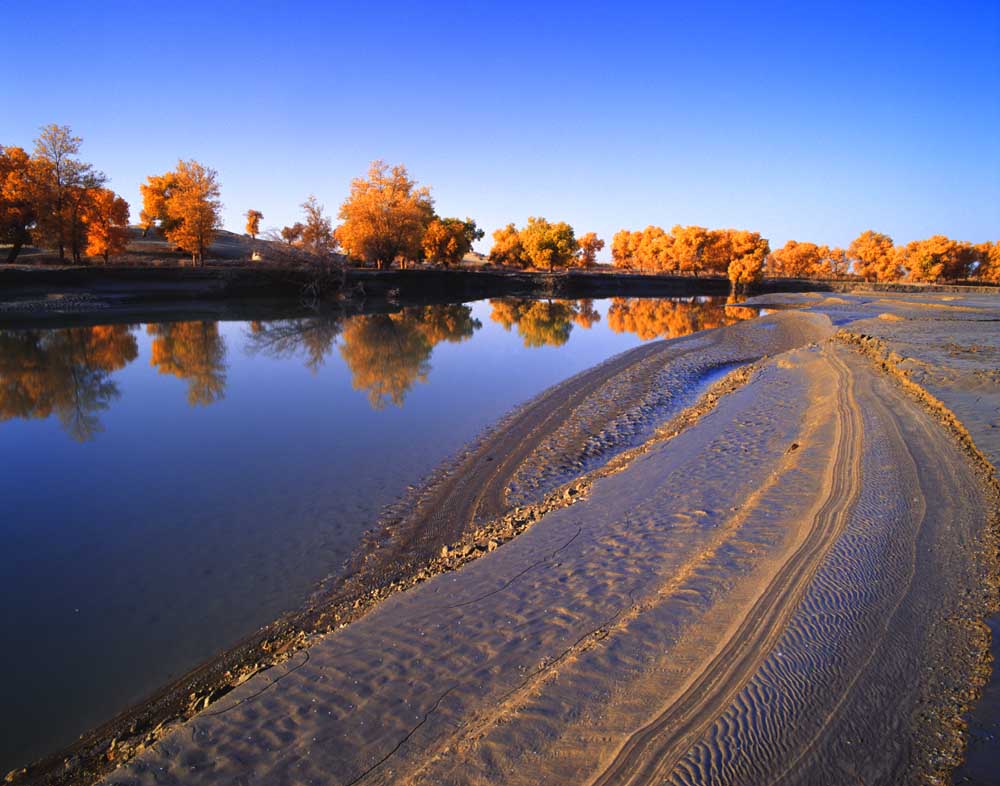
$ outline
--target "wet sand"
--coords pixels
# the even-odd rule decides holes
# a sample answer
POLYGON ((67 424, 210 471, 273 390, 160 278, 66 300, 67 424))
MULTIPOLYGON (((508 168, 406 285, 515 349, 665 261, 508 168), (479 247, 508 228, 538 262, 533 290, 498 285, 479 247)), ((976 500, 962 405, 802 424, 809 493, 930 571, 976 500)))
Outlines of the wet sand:
POLYGON ((360 619, 312 642, 283 664, 256 675, 185 723, 177 724, 103 781, 110 784, 599 783, 935 783, 961 760, 965 736, 962 720, 989 674, 984 618, 996 605, 996 493, 985 458, 992 456, 990 405, 1000 393, 988 369, 997 338, 981 326, 961 326, 977 343, 975 364, 947 347, 958 320, 996 318, 997 300, 976 304, 908 298, 810 298, 811 307, 635 350, 541 395, 486 437, 398 510, 375 554, 393 555, 399 544, 432 544, 426 533, 440 525, 457 540, 413 588, 393 594, 360 619))

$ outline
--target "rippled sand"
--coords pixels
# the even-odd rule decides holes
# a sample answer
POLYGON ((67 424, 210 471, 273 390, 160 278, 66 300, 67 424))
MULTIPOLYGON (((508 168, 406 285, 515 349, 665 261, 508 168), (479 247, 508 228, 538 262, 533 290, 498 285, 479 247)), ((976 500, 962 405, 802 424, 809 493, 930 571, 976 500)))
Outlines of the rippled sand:
MULTIPOLYGON (((970 306, 948 302, 940 312, 919 302, 871 303, 844 297, 671 342, 649 345, 616 368, 532 403, 546 416, 510 421, 518 436, 503 457, 516 455, 488 505, 467 489, 456 520, 476 522, 548 496, 590 472, 573 504, 554 506, 520 535, 461 567, 394 595, 363 618, 317 641, 284 664, 254 677, 112 773, 109 784, 600 783, 929 783, 959 758, 962 737, 958 719, 983 668, 982 618, 992 602, 994 490, 968 444, 876 358, 836 331, 845 328, 920 347, 931 340, 912 336, 914 320, 970 306), (726 385, 711 384, 730 368, 753 360, 726 385)), ((428 500, 463 498, 444 477, 415 511, 425 523, 437 507, 428 500)), ((948 379, 963 392, 970 380, 946 375, 936 395, 943 401, 948 379)), ((996 380, 982 379, 983 390, 996 397, 996 380)), ((914 350, 911 363, 934 363, 914 350)), ((979 373, 955 363, 954 374, 979 373)), ((972 421, 982 413, 969 397, 972 421)))

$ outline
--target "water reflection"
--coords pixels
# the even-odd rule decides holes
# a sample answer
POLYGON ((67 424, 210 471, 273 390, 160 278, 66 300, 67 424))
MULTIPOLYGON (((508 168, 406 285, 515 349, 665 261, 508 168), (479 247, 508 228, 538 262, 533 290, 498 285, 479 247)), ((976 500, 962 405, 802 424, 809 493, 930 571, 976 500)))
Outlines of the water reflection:
POLYGON ((526 347, 561 346, 567 343, 574 324, 588 329, 601 320, 600 314, 593 306, 593 301, 588 299, 568 300, 503 299, 490 301, 492 307, 491 318, 509 331, 515 326, 526 347))
POLYGON ((146 332, 153 337, 150 362, 161 374, 172 375, 186 381, 188 385, 187 402, 193 406, 211 404, 224 398, 226 381, 226 346, 218 328, 218 322, 192 321, 186 322, 149 324, 146 332))
POLYGON ((254 321, 250 323, 250 333, 246 350, 251 354, 261 353, 277 359, 284 359, 304 354, 306 366, 314 373, 318 371, 331 351, 343 327, 342 317, 338 315, 318 315, 308 318, 279 320, 268 322, 254 321))
POLYGON ((483 325, 472 317, 472 308, 466 305, 451 304, 403 308, 398 312, 350 316, 324 315, 265 323, 251 323, 247 349, 251 353, 262 353, 279 359, 303 354, 307 367, 315 372, 325 361, 335 344, 339 343, 340 354, 351 374, 354 389, 365 392, 373 409, 382 409, 390 403, 400 407, 415 383, 425 381, 431 369, 430 360, 434 347, 444 341, 457 343, 470 338, 483 325))
MULTIPOLYGON (((463 342, 483 326, 467 304, 404 307, 396 312, 358 315, 318 314, 303 318, 249 322, 243 352, 281 359, 299 356, 315 374, 336 349, 350 373, 353 388, 365 394, 371 407, 401 406, 416 383, 427 381, 433 349, 442 342, 463 342)), ((0 420, 57 417, 71 437, 85 442, 103 429, 98 415, 121 395, 111 375, 137 358, 139 350, 132 327, 121 325, 78 328, 0 331, 0 420)), ((177 377, 187 383, 187 401, 192 406, 206 406, 224 399, 227 381, 227 345, 217 322, 208 321, 149 323, 145 332, 151 337, 150 365, 161 374, 177 377)), ((727 307, 723 298, 650 299, 614 298, 607 309, 607 327, 615 333, 631 333, 643 340, 675 337, 753 317, 755 310, 727 307)), ((490 318, 509 332, 515 329, 525 347, 560 347, 567 343, 574 328, 590 329, 602 319, 592 300, 541 300, 509 298, 490 300, 490 318)))
POLYGON ((718 298, 695 297, 680 299, 613 298, 608 310, 608 326, 612 331, 632 333, 643 340, 675 338, 703 330, 721 327, 755 316, 755 309, 726 306, 737 301, 718 298))
POLYGON ((370 406, 380 410, 390 402, 397 406, 402 406, 406 395, 417 381, 425 382, 431 367, 429 362, 434 346, 442 341, 459 342, 469 339, 482 323, 472 318, 471 308, 462 304, 408 308, 396 313, 355 316, 347 319, 342 335, 340 353, 351 372, 353 388, 367 393, 370 406))
POLYGON ((0 420, 58 417, 65 431, 76 440, 85 442, 103 429, 98 414, 107 409, 120 395, 117 385, 110 377, 111 373, 124 367, 139 355, 136 339, 127 324, 46 330, 0 330, 0 420))

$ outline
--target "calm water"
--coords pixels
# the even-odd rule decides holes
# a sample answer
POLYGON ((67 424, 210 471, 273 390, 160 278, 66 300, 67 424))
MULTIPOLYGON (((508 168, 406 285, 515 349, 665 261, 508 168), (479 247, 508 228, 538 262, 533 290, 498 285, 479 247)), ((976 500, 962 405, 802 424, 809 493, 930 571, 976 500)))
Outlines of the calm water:
POLYGON ((646 340, 691 332, 750 315, 705 297, 693 300, 540 301, 508 300, 409 308, 394 313, 263 322, 175 322, 36 330, 0 330, 0 543, 0 608, 5 636, 0 693, 5 727, 0 738, 0 773, 51 751, 301 602, 318 580, 338 570, 379 511, 503 413, 559 380, 646 340))

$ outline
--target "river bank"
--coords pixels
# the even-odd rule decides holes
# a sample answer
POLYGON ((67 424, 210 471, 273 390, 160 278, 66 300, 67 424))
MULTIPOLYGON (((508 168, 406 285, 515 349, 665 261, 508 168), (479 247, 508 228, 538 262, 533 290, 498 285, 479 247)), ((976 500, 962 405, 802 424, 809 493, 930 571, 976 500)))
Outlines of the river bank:
MULTIPOLYGON (((324 589, 310 606, 317 624, 270 631, 252 664, 224 669, 142 717, 123 718, 77 747, 72 782, 89 783, 120 760, 133 760, 110 778, 112 783, 318 780, 322 782, 479 782, 551 779, 640 783, 656 772, 672 782, 704 782, 707 767, 727 780, 785 772, 789 782, 839 782, 850 765, 865 782, 930 781, 961 759, 964 713, 988 673, 983 617, 995 604, 995 486, 948 419, 912 395, 880 354, 852 338, 873 325, 886 331, 879 341, 948 343, 957 319, 968 332, 977 358, 990 360, 979 322, 995 319, 995 301, 957 302, 945 294, 934 300, 803 297, 814 313, 787 312, 670 342, 645 345, 573 378, 526 404, 402 502, 358 557, 350 580, 324 589), (200 712, 190 723, 168 728, 163 722, 200 712), (763 727, 785 729, 780 739, 758 734, 763 727)), ((953 410, 978 448, 992 415, 974 399, 996 394, 996 379, 955 376, 953 410)), ((34 783, 67 776, 60 760, 21 776, 34 783)), ((895 368, 931 362, 915 355, 889 359, 895 368)))
MULTIPOLYGON (((493 270, 373 270, 350 268, 321 271, 312 268, 235 263, 202 267, 172 266, 100 267, 0 266, 0 325, 16 326, 33 322, 117 318, 128 319, 154 312, 184 311, 208 318, 236 318, 263 305, 286 309, 292 304, 314 305, 320 302, 367 302, 387 300, 400 304, 451 303, 494 297, 559 297, 564 298, 667 297, 728 294, 731 285, 724 277, 663 276, 609 271, 572 270, 553 273, 493 270)), ((874 284, 852 281, 820 281, 800 279, 765 279, 753 293, 818 291, 823 292, 1000 292, 997 288, 896 283, 874 284)))

